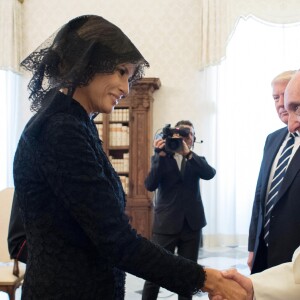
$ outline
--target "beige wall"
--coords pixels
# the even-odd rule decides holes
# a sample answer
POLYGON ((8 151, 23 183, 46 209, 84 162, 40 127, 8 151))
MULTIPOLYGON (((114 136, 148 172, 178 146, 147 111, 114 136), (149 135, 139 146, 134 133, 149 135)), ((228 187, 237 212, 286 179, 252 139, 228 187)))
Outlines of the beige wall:
POLYGON ((151 67, 146 72, 146 77, 160 77, 162 84, 161 89, 155 93, 154 112, 154 131, 168 123, 172 124, 181 119, 189 119, 194 122, 198 139, 205 139, 205 133, 208 129, 203 127, 207 122, 211 109, 201 94, 201 82, 198 67, 199 41, 198 37, 201 31, 200 24, 200 1, 196 0, 73 0, 25 0, 23 6, 23 21, 24 57, 32 51, 42 42, 68 20, 81 14, 95 14, 100 15, 117 25, 124 31, 139 49, 144 56, 150 63, 151 67))

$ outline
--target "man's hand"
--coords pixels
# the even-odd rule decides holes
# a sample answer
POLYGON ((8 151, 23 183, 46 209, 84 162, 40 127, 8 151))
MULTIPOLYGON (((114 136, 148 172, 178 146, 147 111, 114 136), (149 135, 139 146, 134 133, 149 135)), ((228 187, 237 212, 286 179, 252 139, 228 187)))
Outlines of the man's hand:
POLYGON ((233 300, 248 300, 248 295, 245 289, 232 279, 226 278, 222 275, 221 271, 215 270, 215 269, 205 268, 207 278, 204 286, 202 289, 203 292, 208 292, 210 299, 216 300, 220 299, 233 300))
MULTIPOLYGON (((221 272, 223 277, 227 279, 233 280, 238 284, 246 291, 246 298, 240 298, 243 299, 248 300, 252 300, 254 295, 253 287, 252 282, 249 278, 239 273, 238 273, 236 269, 232 269, 224 271, 221 272)), ((210 294, 209 297, 210 300, 228 300, 235 299, 237 298, 232 298, 232 296, 223 296, 223 294, 210 294)))
POLYGON ((253 260, 254 252, 249 252, 247 263, 248 266, 251 272, 253 260))

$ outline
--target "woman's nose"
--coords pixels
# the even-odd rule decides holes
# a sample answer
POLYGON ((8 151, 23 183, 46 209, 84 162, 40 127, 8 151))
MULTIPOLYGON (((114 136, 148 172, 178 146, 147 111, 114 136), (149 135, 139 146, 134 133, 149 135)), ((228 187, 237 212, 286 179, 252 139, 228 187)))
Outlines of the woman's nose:
POLYGON ((121 86, 120 84, 120 89, 122 93, 124 96, 125 97, 128 95, 130 90, 128 80, 126 79, 127 80, 123 80, 121 86))

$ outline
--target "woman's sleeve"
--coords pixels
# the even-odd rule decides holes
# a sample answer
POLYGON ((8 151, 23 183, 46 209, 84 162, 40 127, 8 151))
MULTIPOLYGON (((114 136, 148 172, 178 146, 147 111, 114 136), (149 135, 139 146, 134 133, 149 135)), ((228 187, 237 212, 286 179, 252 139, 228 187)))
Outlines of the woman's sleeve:
POLYGON ((17 204, 17 196, 15 191, 13 198, 13 200, 10 219, 8 233, 8 237, 7 241, 8 243, 8 247, 11 259, 17 259, 22 262, 25 263, 27 262, 27 253, 26 236, 24 226, 21 217, 19 208, 17 204))

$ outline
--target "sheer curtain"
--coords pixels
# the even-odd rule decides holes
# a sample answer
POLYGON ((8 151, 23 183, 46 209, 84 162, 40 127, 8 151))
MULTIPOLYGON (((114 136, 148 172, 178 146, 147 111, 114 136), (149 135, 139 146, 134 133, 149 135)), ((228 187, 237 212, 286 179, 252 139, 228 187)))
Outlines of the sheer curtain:
POLYGON ((264 142, 268 134, 284 126, 277 116, 272 97, 271 80, 282 71, 300 69, 300 24, 286 25, 278 25, 264 22, 253 17, 241 18, 228 44, 226 51, 226 57, 219 66, 210 67, 201 72, 209 90, 206 96, 210 98, 215 108, 215 113, 212 119, 211 129, 216 132, 215 143, 215 151, 217 175, 215 183, 215 202, 204 203, 208 214, 208 225, 205 231, 207 235, 206 245, 247 245, 247 238, 256 183, 263 151, 264 142))
POLYGON ((20 97, 20 85, 21 77, 19 73, 19 65, 22 49, 22 25, 21 2, 18 0, 0 0, 0 37, 1 43, 0 50, 0 110, 1 114, 0 123, 0 138, 1 142, 0 153, 0 189, 13 186, 12 169, 13 156, 15 151, 18 135, 19 117, 17 117, 20 109, 18 104, 20 97))
POLYGON ((22 54, 22 5, 19 0, 0 0, 0 39, 1 43, 0 48, 0 69, 11 70, 18 72, 19 70, 19 65, 22 54))
POLYGON ((0 153, 0 165, 1 169, 0 176, 0 190, 4 189, 4 188, 13 186, 12 166, 13 162, 13 157, 15 152, 18 136, 18 129, 19 121, 17 117, 18 115, 18 100, 20 96, 20 75, 13 72, 9 71, 0 70, 0 109, 1 113, 0 124, 0 138, 1 142, 0 153))

